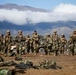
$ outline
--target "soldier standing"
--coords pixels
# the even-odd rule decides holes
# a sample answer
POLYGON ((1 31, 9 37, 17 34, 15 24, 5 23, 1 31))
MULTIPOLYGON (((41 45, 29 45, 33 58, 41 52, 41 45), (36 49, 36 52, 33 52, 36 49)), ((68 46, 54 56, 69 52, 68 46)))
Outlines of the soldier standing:
POLYGON ((52 48, 53 49, 55 53, 54 56, 57 56, 58 55, 59 45, 60 39, 57 33, 57 31, 54 31, 53 35, 52 36, 53 45, 52 48))
POLYGON ((7 30, 6 35, 5 34, 3 42, 5 46, 4 53, 7 54, 10 52, 11 47, 9 46, 11 46, 12 38, 11 33, 10 35, 10 30, 7 30))
POLYGON ((74 30, 73 33, 73 37, 74 47, 74 51, 76 55, 76 30, 74 30))
POLYGON ((47 45, 46 49, 47 47, 46 51, 47 49, 47 54, 51 54, 50 53, 52 50, 52 39, 49 33, 47 36, 46 34, 46 47, 47 45))
POLYGON ((33 40, 31 39, 29 34, 27 34, 25 43, 27 50, 28 54, 31 50, 32 54, 34 51, 33 44, 33 40))
POLYGON ((37 31, 34 31, 33 35, 32 36, 34 49, 34 52, 37 53, 38 51, 39 39, 39 34, 38 36, 37 31))
POLYGON ((18 34, 15 38, 17 48, 17 52, 20 56, 21 55, 23 43, 24 42, 24 38, 23 34, 21 30, 20 31, 19 29, 18 34))
POLYGON ((33 41, 34 40, 30 39, 30 49, 32 53, 34 52, 33 41))
POLYGON ((27 46, 25 46, 27 50, 27 53, 31 52, 30 51, 30 35, 28 33, 26 36, 25 45, 27 46))
POLYGON ((67 42, 67 41, 64 34, 62 34, 60 40, 60 54, 64 54, 65 46, 67 42))

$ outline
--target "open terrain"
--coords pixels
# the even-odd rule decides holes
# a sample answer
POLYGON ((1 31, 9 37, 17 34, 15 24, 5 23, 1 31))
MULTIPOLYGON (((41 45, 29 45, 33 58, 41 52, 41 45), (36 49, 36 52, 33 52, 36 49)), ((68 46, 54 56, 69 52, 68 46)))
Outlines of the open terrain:
MULTIPOLYGON (((26 55, 22 55, 22 59, 25 60, 31 60, 34 64, 35 65, 39 65, 39 62, 46 60, 55 60, 57 64, 57 65, 62 67, 62 69, 56 69, 58 70, 50 69, 39 69, 41 70, 34 69, 30 68, 32 69, 23 70, 19 70, 16 74, 17 75, 76 75, 76 54, 75 56, 63 55, 54 56, 52 55, 44 55, 40 54, 36 55, 30 54, 24 54, 26 55)), ((6 63, 7 62, 13 60, 14 61, 17 63, 21 62, 19 61, 15 61, 15 58, 14 60, 15 57, 5 57, 4 55, 0 55, 4 57, 6 63)), ((16 67, 12 66, 10 67, 8 67, 6 68, 13 69, 16 67)), ((4 68, 2 67, 0 67, 0 68, 4 68)))

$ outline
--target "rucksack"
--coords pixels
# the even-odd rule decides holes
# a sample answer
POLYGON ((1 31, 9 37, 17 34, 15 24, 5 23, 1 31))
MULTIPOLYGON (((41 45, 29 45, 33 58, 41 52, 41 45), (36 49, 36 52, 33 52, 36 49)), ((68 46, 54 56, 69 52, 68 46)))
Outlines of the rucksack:
POLYGON ((15 60, 20 61, 22 61, 22 57, 18 55, 18 56, 15 57, 15 60))
POLYGON ((19 63, 23 64, 27 64, 29 67, 30 68, 34 67, 33 66, 33 62, 30 60, 26 60, 19 63))
POLYGON ((27 61, 23 61, 16 65, 15 66, 16 68, 23 69, 28 69, 33 68, 33 62, 29 61, 31 60, 25 60, 27 61))
POLYGON ((4 63, 4 66, 15 66, 17 64, 13 61, 9 61, 11 62, 4 63))
POLYGON ((13 71, 6 68, 2 68, 1 70, 0 68, 0 75, 15 75, 15 73, 13 71))
POLYGON ((3 62, 0 62, 0 67, 1 67, 5 64, 3 62))
POLYGON ((14 66, 16 67, 14 68, 19 69, 29 69, 29 66, 26 64, 21 63, 14 66))

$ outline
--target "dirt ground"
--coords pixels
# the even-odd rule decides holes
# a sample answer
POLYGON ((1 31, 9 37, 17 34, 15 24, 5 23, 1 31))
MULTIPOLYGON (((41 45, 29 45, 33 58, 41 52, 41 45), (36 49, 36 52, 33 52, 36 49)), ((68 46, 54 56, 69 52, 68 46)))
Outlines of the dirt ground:
MULTIPOLYGON (((15 74, 18 75, 76 75, 76 54, 75 56, 63 55, 54 56, 52 55, 44 55, 40 54, 36 55, 30 54, 24 54, 26 55, 22 55, 22 59, 25 60, 30 60, 35 64, 33 65, 38 65, 39 63, 40 62, 46 60, 55 60, 57 64, 57 65, 62 67, 62 69, 56 69, 58 70, 50 69, 39 69, 41 70, 34 69, 30 68, 32 69, 22 70, 17 70, 19 71, 15 74)), ((15 61, 15 57, 5 57, 4 55, 0 55, 4 57, 5 61, 5 62, 13 60, 14 61, 18 63, 21 61, 15 61)), ((11 69, 12 69, 16 68, 13 66, 11 67, 5 67, 11 69)), ((0 67, 1 68, 2 68, 4 67, 0 67)))

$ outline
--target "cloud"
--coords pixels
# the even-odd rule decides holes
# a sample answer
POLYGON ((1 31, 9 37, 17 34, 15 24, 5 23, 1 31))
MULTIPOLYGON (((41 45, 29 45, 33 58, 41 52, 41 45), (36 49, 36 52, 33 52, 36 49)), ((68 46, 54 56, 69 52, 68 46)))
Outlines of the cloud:
POLYGON ((71 14, 76 13, 76 5, 69 4, 65 4, 61 3, 61 4, 55 7, 53 11, 55 12, 66 13, 71 14))
POLYGON ((76 21, 76 5, 68 4, 61 4, 57 6, 51 11, 47 12, 39 12, 29 11, 31 10, 27 11, 20 11, 16 9, 8 10, 4 9, 0 9, 0 21, 2 22, 3 21, 7 21, 17 25, 24 25, 28 23, 28 22, 31 23, 36 24, 34 23, 46 22, 50 22, 65 21, 76 21))

